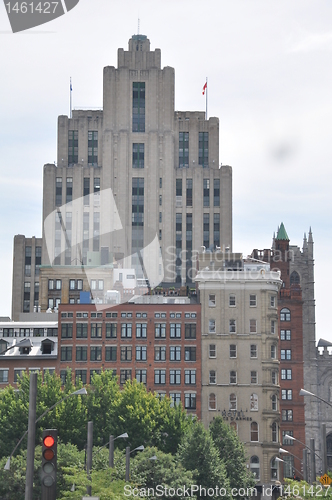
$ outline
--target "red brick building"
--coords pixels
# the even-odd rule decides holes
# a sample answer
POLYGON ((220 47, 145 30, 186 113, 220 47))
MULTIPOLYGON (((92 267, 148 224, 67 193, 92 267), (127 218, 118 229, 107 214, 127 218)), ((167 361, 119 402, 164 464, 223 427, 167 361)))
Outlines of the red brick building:
POLYGON ((302 292, 298 273, 290 268, 294 260, 293 252, 289 245, 289 239, 284 226, 282 223, 275 238, 272 250, 254 250, 252 255, 254 258, 270 262, 271 269, 280 270, 283 283, 278 299, 278 314, 279 318, 278 325, 279 336, 280 384, 280 409, 281 415, 280 430, 281 434, 280 441, 283 449, 290 453, 282 453, 280 457, 284 460, 283 467, 283 477, 291 477, 296 476, 302 478, 302 468, 303 446, 299 441, 305 444, 305 410, 303 397, 298 396, 300 389, 304 387, 303 356, 303 309, 302 292), (295 440, 286 437, 286 435, 295 438, 295 440))
POLYGON ((127 303, 114 306, 76 305, 59 305, 59 353, 57 371, 65 382, 67 368, 71 368, 74 378, 78 377, 85 383, 90 383, 93 373, 111 369, 119 378, 120 386, 128 379, 135 379, 144 383, 149 391, 157 392, 162 397, 166 395, 172 398, 174 402, 181 402, 188 411, 201 417, 201 321, 199 304, 191 304, 184 299, 182 304, 175 304, 174 298, 171 303, 127 303))

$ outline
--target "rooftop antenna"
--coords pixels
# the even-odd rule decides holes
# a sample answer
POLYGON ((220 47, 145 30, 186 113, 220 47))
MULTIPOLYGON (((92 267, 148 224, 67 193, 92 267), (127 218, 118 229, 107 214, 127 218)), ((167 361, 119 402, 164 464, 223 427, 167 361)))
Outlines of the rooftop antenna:
POLYGON ((138 33, 137 33, 139 37, 140 31, 140 20, 138 17, 138 33))

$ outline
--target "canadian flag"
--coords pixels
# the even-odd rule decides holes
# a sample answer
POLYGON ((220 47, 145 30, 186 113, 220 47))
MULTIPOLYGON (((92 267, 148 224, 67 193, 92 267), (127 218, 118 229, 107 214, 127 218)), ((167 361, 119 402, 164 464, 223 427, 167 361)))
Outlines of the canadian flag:
POLYGON ((202 94, 205 95, 205 92, 207 88, 207 82, 205 82, 205 85, 204 83, 202 94))

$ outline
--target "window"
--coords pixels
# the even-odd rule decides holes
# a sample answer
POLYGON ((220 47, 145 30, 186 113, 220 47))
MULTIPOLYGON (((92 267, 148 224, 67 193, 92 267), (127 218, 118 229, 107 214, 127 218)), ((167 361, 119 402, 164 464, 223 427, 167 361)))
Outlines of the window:
POLYGON ((275 334, 277 330, 277 322, 275 320, 271 320, 271 334, 275 334))
POLYGON ((147 336, 147 324, 145 323, 136 323, 136 338, 146 338, 147 336))
POLYGON ((207 248, 209 248, 210 244, 210 224, 209 217, 210 219, 209 213, 204 213, 203 216, 203 245, 207 248))
POLYGON ((220 205, 220 179, 214 179, 214 207, 219 207, 220 205))
POLYGON ((132 338, 132 324, 130 323, 122 323, 121 326, 121 338, 132 338))
POLYGON ((278 467, 277 462, 275 458, 273 458, 270 463, 271 465, 271 480, 278 479, 278 467))
POLYGON ((251 344, 250 347, 250 356, 251 360, 253 358, 257 358, 257 345, 255 344, 251 344))
POLYGON ((237 375, 236 371, 230 371, 230 384, 236 384, 237 382, 237 375))
POLYGON ((181 324, 179 323, 171 323, 170 326, 170 337, 173 338, 181 338, 181 324))
POLYGON ((133 90, 132 113, 132 132, 145 132, 145 82, 133 82, 133 90))
POLYGON ((156 348, 155 346, 155 350, 154 359, 156 361, 165 361, 166 359, 166 346, 157 346, 156 348))
POLYGON ((281 394, 282 401, 283 400, 292 400, 292 389, 282 389, 281 394))
POLYGON ((171 407, 175 407, 173 406, 180 404, 181 400, 181 393, 170 393, 170 396, 169 394, 171 401, 171 407))
POLYGON ((257 394, 252 393, 250 397, 250 411, 258 411, 258 398, 257 394))
POLYGON ((289 309, 285 308, 282 308, 280 312, 280 321, 290 321, 291 319, 291 313, 289 309))
POLYGON ((218 213, 214 213, 213 216, 213 242, 215 247, 220 246, 220 214, 218 213))
POLYGON ((131 361, 132 359, 132 347, 130 346, 121 346, 120 349, 120 357, 121 361, 131 361))
POLYGON ((216 410, 216 395, 214 393, 210 393, 209 396, 208 402, 209 410, 216 410))
POLYGON ((155 370, 154 373, 154 383, 157 384, 165 384, 166 382, 166 370, 155 370))
POLYGON ((251 382, 249 383, 253 384, 257 384, 258 382, 257 371, 251 371, 251 382))
POLYGON ((62 205, 62 178, 58 177, 56 178, 55 197, 55 205, 58 207, 62 205))
POLYGON ((62 385, 65 385, 68 373, 67 370, 60 370, 60 377, 62 385))
POLYGON ((271 359, 276 359, 276 354, 277 352, 276 345, 272 344, 270 348, 271 349, 270 353, 271 355, 271 359))
POLYGON ((87 361, 87 346, 76 346, 76 361, 87 361))
POLYGON ((9 370, 3 369, 1 369, 0 372, 0 383, 7 383, 8 381, 8 376, 9 370))
POLYGON ((284 463, 283 465, 284 477, 287 478, 293 478, 295 474, 294 463, 294 457, 291 455, 284 455, 283 458, 284 463))
POLYGON ((278 442, 278 426, 276 422, 273 422, 271 429, 272 429, 272 442, 278 442))
POLYGON ((209 294, 209 307, 216 307, 216 299, 215 294, 209 294))
POLYGON ((231 344, 229 348, 229 357, 232 358, 236 358, 237 356, 237 346, 233 344, 231 344))
POLYGON ((68 133, 68 166, 72 168, 73 165, 78 163, 78 130, 69 130, 68 133))
POLYGON ((276 298, 275 296, 271 296, 270 299, 270 306, 274 308, 276 305, 276 298))
POLYGON ((278 400, 277 395, 273 394, 275 395, 272 395, 271 399, 272 403, 272 409, 273 411, 277 411, 278 407, 278 400))
POLYGON ((115 323, 106 323, 106 338, 116 338, 117 336, 117 324, 115 323))
POLYGON ((291 349, 281 349, 280 354, 281 356, 281 360, 291 360, 291 349))
POLYGON ((195 385, 196 383, 196 370, 185 370, 185 384, 188 385, 195 385))
POLYGON ((196 409, 196 394, 194 393, 186 393, 185 396, 185 409, 189 409, 191 410, 196 409))
POLYGON ((229 321, 229 333, 236 333, 236 320, 232 319, 230 320, 229 321))
POLYGON ((187 323, 189 324, 185 324, 185 339, 196 339, 196 324, 192 323, 187 323))
POLYGON ((91 338, 101 338, 102 336, 102 323, 91 323, 91 338))
POLYGON ((210 180, 208 179, 203 179, 203 207, 209 207, 210 205, 210 180))
POLYGON ((250 307, 256 307, 257 303, 257 299, 256 295, 252 295, 254 294, 250 295, 249 302, 250 307))
POLYGON ((214 370, 210 370, 209 373, 209 384, 216 384, 216 371, 214 370))
POLYGON ((232 410, 237 410, 237 398, 235 394, 233 393, 231 393, 229 399, 229 409, 232 410))
POLYGON ((88 324, 86 323, 76 323, 76 338, 87 338, 88 334, 88 324))
POLYGON ((177 384, 181 384, 181 370, 170 370, 170 384, 172 385, 177 384))
POLYGON ((288 430, 283 430, 282 433, 282 443, 283 445, 292 446, 294 442, 293 440, 286 437, 286 435, 292 437, 293 437, 293 432, 292 430, 286 431, 288 430))
POLYGON ((62 346, 61 349, 61 361, 72 361, 72 347, 70 346, 62 346))
POLYGON ((88 162, 89 166, 92 166, 97 167, 98 165, 98 131, 88 131, 88 162))
POLYGON ((166 338, 166 323, 156 323, 155 326, 155 338, 166 338))
POLYGON ((236 299, 235 295, 230 295, 229 298, 229 306, 231 307, 235 307, 236 305, 236 299))
POLYGON ((147 359, 147 347, 145 346, 136 346, 136 360, 139 361, 146 361, 147 359))
POLYGON ((191 179, 187 179, 186 182, 186 206, 188 207, 192 207, 193 203, 193 180, 191 179))
POLYGON ((199 132, 199 165, 200 165, 204 168, 208 167, 208 157, 209 139, 208 132, 199 132))
POLYGON ((291 330, 281 330, 280 333, 280 340, 285 340, 290 341, 291 339, 291 330))
POLYGON ((121 385, 125 384, 126 380, 131 380, 131 369, 121 369, 120 372, 120 383, 121 385))
POLYGON ((89 201, 90 193, 90 178, 88 177, 89 178, 84 178, 83 183, 83 188, 84 204, 85 206, 89 206, 90 199, 89 201))
POLYGON ((144 168, 144 144, 133 143, 133 147, 132 162, 132 167, 135 168, 144 168))
POLYGON ((117 357, 117 347, 115 346, 106 346, 105 351, 105 361, 116 361, 117 357))
POLYGON ((67 177, 66 182, 66 203, 70 203, 72 202, 73 184, 73 178, 71 177, 67 177))
POLYGON ((21 377, 23 372, 25 371, 22 369, 14 369, 14 383, 17 383, 19 381, 19 377, 21 377))
POLYGON ((61 326, 61 338, 72 338, 73 330, 73 324, 71 323, 62 323, 61 326))
POLYGON ((196 347, 192 347, 186 346, 185 349, 185 361, 196 361, 196 347))
POLYGON ((82 383, 85 384, 87 383, 87 370, 75 370, 75 380, 81 380, 82 383))
POLYGON ((209 344, 209 358, 216 358, 216 345, 214 344, 209 344))
POLYGON ((189 133, 187 132, 179 132, 179 168, 188 168, 189 166, 189 133))
POLYGON ((255 422, 251 422, 250 427, 250 438, 252 442, 258 442, 259 440, 258 424, 255 422))
POLYGON ((278 383, 278 372, 276 371, 272 371, 271 374, 271 381, 273 385, 277 385, 278 383))
POLYGON ((101 361, 102 359, 102 350, 101 346, 91 346, 90 351, 90 361, 101 361))
POLYGON ((250 470, 257 481, 260 479, 260 471, 259 458, 256 456, 252 456, 250 459, 250 470))
POLYGON ((181 359, 181 347, 179 346, 170 346, 170 361, 180 361, 181 359))
POLYGON ((136 370, 136 372, 135 373, 137 382, 145 384, 147 383, 147 370, 145 369, 141 369, 143 370, 136 370))
POLYGON ((255 319, 250 319, 250 333, 257 333, 257 320, 255 319))
POLYGON ((293 271, 290 276, 290 285, 296 285, 300 284, 300 278, 299 274, 295 271, 293 271))
POLYGON ((292 369, 281 369, 281 379, 284 380, 292 380, 292 369))

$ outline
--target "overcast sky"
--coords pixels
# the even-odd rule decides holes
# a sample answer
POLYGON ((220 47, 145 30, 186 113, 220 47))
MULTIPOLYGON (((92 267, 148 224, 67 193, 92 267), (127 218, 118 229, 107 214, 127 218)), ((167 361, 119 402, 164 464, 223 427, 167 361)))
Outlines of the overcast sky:
POLYGON ((332 78, 332 2, 328 0, 273 0, 139 0, 80 0, 79 4, 67 14, 49 23, 22 33, 12 34, 4 5, 0 4, 0 96, 0 160, 1 212, 0 252, 1 264, 0 316, 11 314, 12 251, 14 234, 41 237, 42 193, 42 169, 44 164, 56 161, 57 115, 69 113, 69 78, 73 78, 73 107, 102 107, 102 78, 104 65, 117 65, 117 49, 121 47, 127 50, 129 38, 138 31, 138 18, 140 18, 140 32, 151 40, 151 49, 161 48, 163 66, 175 67, 175 110, 205 110, 202 88, 207 76, 209 84, 208 115, 220 118, 220 162, 233 166, 233 249, 247 254, 254 248, 270 248, 273 233, 283 220, 292 244, 302 246, 304 233, 311 227, 315 244, 316 336, 332 341, 328 284, 331 263, 328 257, 331 242, 332 78))

